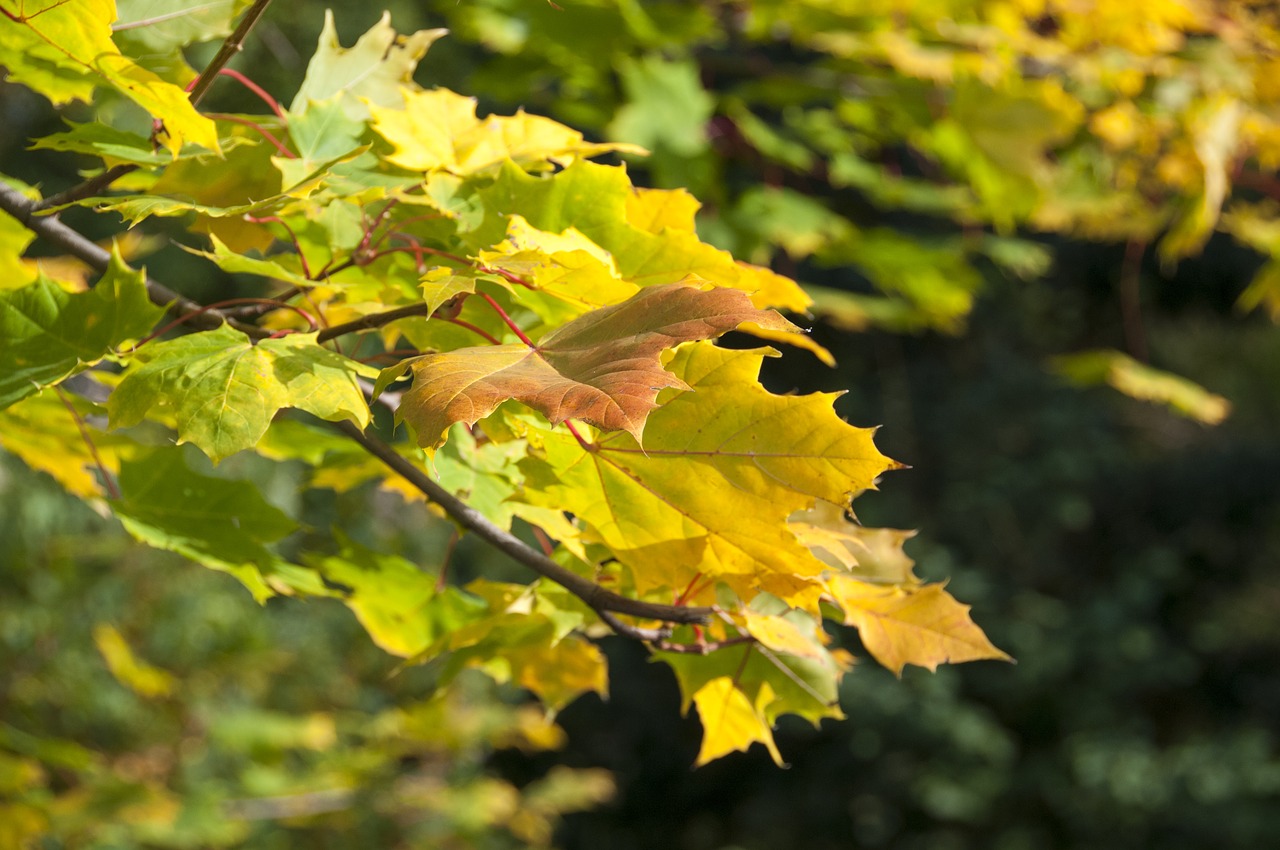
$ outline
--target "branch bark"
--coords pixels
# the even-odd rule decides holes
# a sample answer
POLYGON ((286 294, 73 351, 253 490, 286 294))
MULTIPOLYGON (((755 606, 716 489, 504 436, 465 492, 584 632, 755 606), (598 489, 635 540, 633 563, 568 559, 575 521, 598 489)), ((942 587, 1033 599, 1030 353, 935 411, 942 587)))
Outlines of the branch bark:
MULTIPOLYGON (((395 451, 390 445, 347 422, 340 422, 333 426, 350 437, 445 510, 455 521, 513 559, 569 590, 598 612, 609 612, 673 623, 689 624, 706 622, 713 612, 708 608, 666 605, 635 600, 610 591, 565 568, 489 521, 485 516, 447 491, 414 464, 395 451)), ((660 630, 637 630, 643 640, 658 639, 660 630)), ((619 621, 611 617, 604 620, 612 626, 619 621)))
MULTIPOLYGON (((0 209, 11 215, 27 228, 53 245, 81 260, 100 273, 106 273, 111 257, 110 253, 60 221, 56 215, 38 215, 41 205, 5 183, 0 182, 0 209)), ((260 328, 234 320, 220 311, 208 309, 148 277, 145 281, 149 296, 154 303, 178 313, 198 313, 189 323, 196 327, 211 327, 226 323, 254 338, 263 338, 270 333, 260 328)))

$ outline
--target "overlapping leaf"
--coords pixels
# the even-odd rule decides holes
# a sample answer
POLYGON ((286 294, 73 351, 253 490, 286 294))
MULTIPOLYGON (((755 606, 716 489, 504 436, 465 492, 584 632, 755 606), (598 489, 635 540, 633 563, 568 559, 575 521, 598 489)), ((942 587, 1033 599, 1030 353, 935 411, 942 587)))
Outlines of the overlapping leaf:
POLYGON ((404 398, 398 414, 415 428, 422 446, 438 446, 446 429, 455 422, 475 423, 509 399, 515 399, 543 413, 553 423, 575 418, 608 430, 623 430, 639 441, 659 389, 685 385, 660 366, 659 353, 684 341, 714 338, 749 320, 782 331, 792 326, 778 315, 754 309, 744 294, 730 289, 701 290, 691 286, 673 285, 647 288, 622 304, 593 311, 545 336, 535 348, 515 344, 469 348, 412 360, 414 385, 404 398))
POLYGON ((0 408, 5 407, 102 359, 125 341, 145 337, 164 312, 150 303, 141 273, 130 270, 115 253, 108 272, 91 292, 71 294, 45 277, 24 288, 0 293, 0 408))
POLYGON ((112 428, 131 426, 141 421, 153 408, 171 413, 176 420, 180 442, 193 442, 216 461, 256 444, 280 409, 293 406, 330 421, 347 420, 363 428, 369 422, 369 410, 356 379, 363 369, 358 364, 316 344, 314 334, 295 334, 254 343, 242 333, 223 326, 216 329, 142 347, 135 356, 135 363, 110 398, 108 406, 112 428))
POLYGON ((420 30, 408 36, 401 36, 389 25, 390 13, 385 11, 379 21, 358 39, 353 48, 343 48, 340 44, 332 11, 327 9, 316 52, 309 62, 304 80, 290 108, 290 113, 301 114, 309 110, 309 101, 328 101, 335 98, 350 119, 365 121, 370 117, 369 105, 400 107, 404 102, 402 87, 412 85, 412 74, 432 43, 448 32, 443 29, 420 30))
POLYGON ((122 55, 112 39, 111 26, 117 15, 114 0, 82 0, 72 3, 61 0, 1 0, 10 19, 0 29, 0 61, 14 81, 24 83, 59 104, 73 99, 90 100, 95 86, 106 83, 142 107, 163 124, 162 142, 175 154, 188 141, 216 152, 220 148, 214 122, 198 113, 180 87, 166 81, 122 55))
MULTIPOLYGON (((538 178, 509 163, 503 167, 493 185, 479 192, 491 216, 473 237, 487 245, 499 242, 507 228, 506 216, 517 212, 536 228, 556 234, 574 228, 611 255, 622 278, 641 287, 677 282, 692 274, 720 286, 740 289, 751 294, 756 306, 802 311, 812 302, 794 282, 766 269, 736 262, 731 255, 701 241, 691 229, 669 226, 664 217, 672 211, 672 204, 687 206, 687 196, 672 198, 657 190, 636 194, 624 170, 578 160, 550 178, 538 178), (655 233, 645 228, 662 228, 655 233)), ((682 212, 674 220, 682 223, 687 212, 682 212)))
POLYGON ((832 598, 843 610, 846 624, 857 627, 864 646, 885 667, 899 675, 906 664, 914 664, 933 670, 940 664, 989 659, 1011 660, 1008 655, 994 646, 969 616, 970 607, 957 602, 939 583, 910 587, 888 587, 866 583, 845 575, 835 575, 828 580, 832 598))
POLYGON ((683 588, 696 573, 723 579, 748 597, 763 588, 799 606, 816 607, 817 577, 828 568, 796 539, 785 523, 793 512, 810 508, 816 498, 843 504, 855 492, 873 486, 878 475, 896 465, 874 447, 871 430, 848 426, 831 410, 833 395, 778 396, 765 391, 756 378, 763 355, 759 352, 729 351, 704 344, 681 347, 667 367, 691 388, 672 397, 650 416, 643 449, 629 434, 604 435, 590 453, 560 433, 539 434, 544 453, 523 463, 529 485, 526 498, 568 510, 584 521, 633 573, 640 593, 656 587, 683 588))
POLYGON ((548 118, 519 112, 513 116, 489 116, 481 121, 476 115, 476 100, 444 89, 427 91, 404 91, 404 108, 372 106, 372 127, 396 149, 387 157, 390 162, 408 170, 429 172, 439 170, 466 175, 496 167, 507 161, 530 165, 549 163, 566 164, 575 159, 613 151, 644 153, 643 149, 627 144, 586 142, 582 134, 548 118))
POLYGON ((731 752, 748 749, 752 743, 763 743, 777 764, 783 763, 770 730, 782 714, 797 714, 817 726, 822 719, 844 717, 837 703, 837 684, 847 664, 844 659, 827 654, 814 658, 779 655, 753 645, 725 649, 709 654, 656 652, 654 657, 673 667, 679 684, 685 711, 696 704, 704 732, 697 763, 701 765, 731 752))
POLYGON ((182 450, 167 448, 121 463, 119 481, 122 499, 112 507, 130 534, 151 546, 179 553, 211 568, 228 572, 240 579, 259 601, 274 594, 262 574, 278 563, 280 559, 265 547, 295 530, 295 523, 278 509, 266 502, 252 483, 213 478, 192 472, 184 460, 182 450))

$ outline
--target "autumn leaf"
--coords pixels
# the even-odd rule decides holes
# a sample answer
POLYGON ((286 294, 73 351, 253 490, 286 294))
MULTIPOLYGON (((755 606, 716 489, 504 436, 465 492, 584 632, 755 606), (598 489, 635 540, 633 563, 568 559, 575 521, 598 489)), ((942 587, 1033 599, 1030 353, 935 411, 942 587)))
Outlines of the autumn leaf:
POLYGON ((437 576, 398 556, 375 552, 341 537, 342 548, 338 554, 310 560, 311 565, 334 587, 339 589, 339 596, 352 611, 375 643, 388 653, 402 657, 412 656, 423 651, 454 630, 480 617, 487 610, 483 601, 455 587, 437 587, 437 576))
POLYGON ((290 112, 301 115, 311 110, 309 102, 335 99, 346 116, 356 121, 368 121, 370 105, 401 108, 404 102, 402 87, 412 85, 412 77, 418 63, 432 44, 447 33, 446 29, 421 30, 407 36, 400 36, 390 24, 390 13, 384 11, 379 21, 360 37, 352 48, 343 48, 340 43, 332 10, 326 10, 324 23, 315 52, 310 60, 303 82, 290 106, 290 112))
POLYGON ((704 730, 702 741, 695 765, 700 766, 735 751, 745 751, 755 742, 763 743, 776 764, 783 764, 782 756, 775 743, 770 725, 765 718, 764 707, 773 701, 774 695, 767 682, 760 687, 754 704, 729 677, 719 677, 707 682, 692 697, 704 730))
POLYGON ((767 392, 756 379, 764 354, 697 344, 680 348, 667 367, 691 388, 666 401, 650 417, 644 448, 626 433, 602 435, 589 452, 559 432, 541 432, 536 436, 543 452, 522 464, 529 485, 525 499, 570 511, 587 524, 633 573, 639 592, 661 587, 682 588, 696 573, 721 578, 750 598, 756 588, 767 590, 799 607, 816 607, 817 577, 829 568, 800 543, 785 524, 789 515, 812 506, 815 499, 845 503, 852 493, 873 486, 877 476, 896 465, 874 447, 871 430, 852 427, 838 418, 831 407, 835 395, 779 396, 767 392))
POLYGON ((533 227, 556 234, 574 228, 610 254, 622 279, 641 287, 674 283, 692 275, 722 287, 737 288, 750 294, 756 307, 803 311, 812 301, 796 283, 768 269, 736 261, 730 254, 702 241, 692 229, 667 224, 663 216, 673 216, 672 222, 684 222, 688 213, 688 198, 671 198, 657 189, 636 194, 624 170, 579 159, 551 177, 539 177, 527 173, 512 162, 505 164, 492 185, 477 192, 492 213, 473 237, 490 245, 496 243, 507 229, 507 215, 519 212, 533 227), (646 228, 661 228, 657 233, 646 228))
POLYGON ((490 116, 482 120, 476 116, 476 100, 444 89, 427 91, 404 90, 404 108, 371 106, 373 129, 394 147, 394 152, 387 157, 390 162, 407 170, 428 172, 437 170, 462 175, 471 174, 499 166, 508 161, 534 166, 546 163, 567 164, 575 159, 615 151, 643 154, 644 150, 634 145, 586 142, 580 133, 550 119, 519 111, 513 116, 490 116))
POLYGON ((1082 386, 1105 384, 1132 398, 1164 405, 1174 412, 1208 425, 1217 425, 1229 415, 1231 408, 1230 402, 1186 378, 1154 368, 1118 351, 1110 350, 1097 350, 1064 355, 1053 359, 1053 369, 1073 383, 1082 386))
POLYGON ((356 379, 358 375, 375 373, 315 343, 315 334, 294 334, 254 344, 245 334, 222 325, 216 329, 142 347, 134 354, 134 364, 109 399, 108 407, 112 429, 137 424, 153 410, 170 410, 177 422, 179 442, 194 442, 215 462, 258 443, 278 410, 293 406, 330 421, 347 420, 362 428, 370 421, 368 407, 356 379))
POLYGON ((1011 661, 1010 657, 992 644, 969 616, 969 606, 959 603, 939 584, 887 587, 865 583, 846 575, 833 575, 828 580, 831 598, 844 612, 845 624, 855 626, 865 647, 885 667, 899 675, 906 664, 913 664, 935 670, 939 664, 989 659, 1011 661))
POLYGON ((624 303, 595 310, 545 336, 535 347, 511 344, 462 349, 442 354, 423 356, 411 362, 415 383, 402 400, 398 415, 413 426, 423 447, 439 446, 448 427, 457 422, 473 424, 512 398, 540 411, 554 424, 575 418, 607 430, 624 430, 639 441, 659 390, 668 387, 682 388, 685 384, 660 366, 659 353, 684 341, 714 338, 749 320, 780 330, 791 326, 780 316, 755 309, 743 293, 727 289, 700 290, 691 286, 672 285, 645 289, 624 303))
POLYGON ((913 572, 914 561, 903 551, 903 543, 915 535, 914 531, 866 527, 848 518, 845 509, 829 501, 819 500, 812 508, 792 514, 787 523, 799 541, 830 566, 844 570, 862 581, 890 584, 910 584, 918 581, 913 572))
POLYGON ((654 657, 672 667, 681 691, 683 711, 696 706, 705 732, 697 761, 700 765, 729 753, 748 749, 752 743, 761 742, 780 766, 783 762, 770 730, 782 714, 796 714, 816 726, 824 719, 844 717, 837 703, 837 685, 847 665, 841 659, 824 651, 814 658, 776 655, 757 646, 745 645, 708 654, 655 652, 654 657))

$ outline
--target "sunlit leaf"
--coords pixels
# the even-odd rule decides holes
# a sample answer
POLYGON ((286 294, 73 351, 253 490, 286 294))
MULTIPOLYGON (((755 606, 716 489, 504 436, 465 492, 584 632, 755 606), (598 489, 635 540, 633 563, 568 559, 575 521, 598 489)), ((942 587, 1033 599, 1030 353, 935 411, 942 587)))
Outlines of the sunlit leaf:
POLYGON ((472 425, 509 399, 518 400, 544 414, 553 424, 574 418, 611 430, 624 430, 639 440, 658 393, 663 387, 683 387, 682 382, 660 367, 659 353, 686 341, 716 337, 749 320, 780 330, 791 326, 779 316, 754 309, 744 294, 729 289, 700 290, 691 286, 672 285, 645 289, 628 301, 588 313, 544 337, 534 349, 522 344, 487 346, 422 357, 413 361, 414 387, 405 395, 398 414, 414 427, 422 446, 433 447, 442 442, 444 430, 457 421, 472 425))
POLYGON ((362 428, 369 423, 369 411, 356 378, 366 370, 355 363, 315 343, 315 334, 294 334, 253 343, 247 336, 224 325, 216 329, 144 346, 134 355, 134 364, 110 398, 108 406, 113 429, 140 423, 153 409, 170 413, 176 420, 180 442, 193 442, 215 461, 257 444, 274 416, 282 408, 295 407, 330 421, 346 420, 362 428))

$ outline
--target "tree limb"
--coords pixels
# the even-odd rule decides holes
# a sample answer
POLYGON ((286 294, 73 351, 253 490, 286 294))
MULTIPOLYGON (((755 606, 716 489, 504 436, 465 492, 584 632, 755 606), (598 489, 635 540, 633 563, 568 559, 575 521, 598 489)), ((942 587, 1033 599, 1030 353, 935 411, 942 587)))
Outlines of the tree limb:
MULTIPOLYGON (((7 184, 0 182, 0 209, 11 215, 26 227, 53 245, 81 260, 100 273, 105 273, 109 267, 111 258, 110 253, 60 221, 56 215, 38 215, 41 205, 7 184)), ((197 327, 214 327, 224 322, 254 338, 262 338, 269 335, 268 331, 232 319, 219 311, 206 308, 148 277, 145 284, 152 302, 178 313, 199 313, 191 319, 190 324, 197 327)))
MULTIPOLYGON (((691 624, 705 622, 712 612, 707 608, 667 605, 632 599, 613 592, 563 567, 490 521, 485 516, 450 493, 385 442, 347 422, 334 425, 436 503, 459 524, 508 556, 573 593, 601 615, 602 619, 619 634, 644 641, 657 641, 666 638, 666 630, 638 628, 621 622, 609 612, 671 623, 691 624)), ((36 203, 8 185, 0 182, 0 207, 32 231, 102 273, 108 268, 111 254, 52 216, 36 216, 36 203)), ((226 322, 256 338, 266 336, 268 331, 232 320, 219 311, 207 309, 147 277, 146 287, 153 302, 186 312, 202 311, 191 322, 207 326, 226 322)), ((328 329, 331 337, 345 331, 343 325, 328 329)))
MULTIPOLYGON (((450 517, 500 551, 573 593, 598 612, 613 612, 641 618, 686 624, 705 622, 713 612, 708 608, 667 605, 635 600, 610 591, 567 569, 494 524, 485 516, 450 493, 419 468, 381 440, 344 421, 334 425, 445 510, 450 517)), ((644 633, 640 640, 658 639, 658 630, 636 630, 644 633)), ((605 620, 613 627, 617 618, 610 618, 605 620)))

